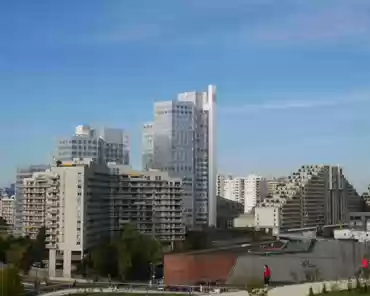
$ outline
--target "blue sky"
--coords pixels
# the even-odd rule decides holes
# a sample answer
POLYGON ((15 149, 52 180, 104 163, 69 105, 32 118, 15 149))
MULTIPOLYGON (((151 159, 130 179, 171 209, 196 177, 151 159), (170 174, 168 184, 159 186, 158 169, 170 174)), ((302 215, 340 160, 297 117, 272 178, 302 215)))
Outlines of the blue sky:
POLYGON ((3 1, 0 11, 0 95, 1 104, 0 131, 2 141, 0 148, 0 185, 13 181, 16 166, 49 161, 57 137, 72 134, 75 124, 86 123, 125 128, 131 134, 133 166, 140 166, 140 139, 141 123, 151 120, 154 100, 174 99, 177 92, 206 89, 208 83, 216 84, 218 90, 219 166, 221 171, 236 174, 258 173, 270 176, 287 174, 303 163, 320 163, 341 164, 349 178, 362 192, 370 181, 370 1, 366 0, 172 0, 127 0, 123 1, 103 0, 67 0, 61 1, 20 0, 16 1, 3 1))

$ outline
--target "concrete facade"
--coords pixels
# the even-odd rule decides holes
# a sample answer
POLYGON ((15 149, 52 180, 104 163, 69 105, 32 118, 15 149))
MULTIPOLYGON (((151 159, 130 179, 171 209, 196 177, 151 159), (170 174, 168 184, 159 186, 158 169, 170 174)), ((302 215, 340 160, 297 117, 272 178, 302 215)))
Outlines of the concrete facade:
POLYGON ((245 180, 244 211, 245 213, 249 213, 254 209, 258 202, 259 202, 265 198, 268 194, 268 184, 266 179, 260 176, 254 175, 249 175, 245 180))
POLYGON ((266 179, 260 176, 252 175, 245 177, 237 177, 230 175, 226 175, 218 174, 217 179, 217 191, 219 195, 217 195, 229 200, 238 202, 242 204, 244 208, 244 213, 249 213, 253 210, 257 203, 268 195, 268 187, 266 179))
POLYGON ((323 280, 335 280, 353 277, 360 268, 362 259, 368 250, 365 244, 332 240, 320 240, 314 241, 307 239, 301 240, 280 241, 272 243, 266 243, 262 246, 253 246, 253 244, 243 244, 230 248, 226 247, 214 250, 181 254, 166 255, 164 263, 165 275, 165 282, 169 284, 193 284, 196 279, 189 276, 196 273, 201 269, 200 278, 210 281, 220 281, 232 285, 245 285, 250 279, 263 278, 264 265, 267 264, 272 269, 272 282, 279 283, 299 283, 309 279, 318 281, 323 280), (202 263, 210 265, 208 269, 202 269, 202 263))
POLYGON ((113 162, 115 163, 128 165, 130 160, 129 157, 130 150, 129 145, 129 138, 125 131, 121 129, 104 127, 100 129, 94 129, 87 125, 80 125, 76 127, 74 135, 59 140, 57 146, 55 160, 66 161, 71 161, 75 158, 91 158, 97 161, 105 163, 113 162))
POLYGON ((46 210, 46 199, 48 195, 54 195, 58 193, 58 176, 47 171, 44 172, 40 172, 34 173, 31 177, 23 179, 23 188, 22 211, 22 233, 24 236, 28 236, 32 239, 35 239, 38 233, 40 228, 45 226, 46 210))
POLYGON ((132 170, 129 166, 114 164, 106 165, 90 159, 75 159, 69 162, 59 162, 49 170, 39 173, 34 173, 32 177, 24 179, 24 188, 23 221, 24 233, 35 238, 41 226, 46 227, 46 246, 49 250, 49 273, 51 277, 56 276, 58 269, 63 268, 62 276, 67 278, 71 277, 74 265, 83 258, 88 250, 102 242, 118 234, 120 229, 127 223, 135 223, 138 229, 142 233, 155 236, 163 242, 171 243, 177 240, 185 240, 185 229, 183 221, 182 197, 183 191, 181 179, 170 178, 166 172, 152 171, 141 172, 132 170))
POLYGON ((143 125, 142 136, 142 169, 144 170, 148 170, 152 168, 153 168, 154 146, 154 136, 153 123, 147 123, 143 125))
POLYGON ((222 197, 229 200, 241 203, 244 207, 245 199, 245 178, 241 177, 233 177, 231 178, 225 178, 224 180, 223 189, 223 193, 224 195, 222 197))
POLYGON ((362 209, 362 200, 353 187, 348 181, 343 174, 343 170, 339 166, 321 165, 305 165, 289 176, 287 182, 279 185, 272 196, 269 196, 258 203, 255 210, 256 216, 255 225, 258 227, 270 228, 274 230, 281 230, 339 224, 347 221, 349 212, 358 211, 362 209), (277 219, 271 219, 275 213, 277 219))
POLYGON ((15 214, 16 204, 15 197, 13 196, 11 197, 4 197, 0 199, 0 217, 2 217, 6 222, 10 229, 13 230, 15 225, 15 214))
POLYGON ((32 177, 33 173, 38 172, 43 172, 51 167, 48 165, 32 165, 27 167, 18 168, 16 174, 15 197, 16 202, 15 207, 15 219, 14 236, 20 236, 25 235, 23 232, 23 217, 22 215, 23 211, 22 206, 23 208, 23 197, 24 199, 23 190, 23 179, 32 177))
POLYGON ((173 178, 169 177, 167 172, 163 172, 155 170, 143 171, 137 171, 127 167, 118 165, 110 164, 109 168, 116 171, 112 177, 114 181, 110 188, 115 192, 112 196, 111 215, 113 218, 112 225, 112 231, 118 231, 125 223, 132 223, 136 224, 139 231, 146 234, 156 236, 160 241, 170 243, 177 241, 181 241, 185 239, 185 228, 183 218, 183 193, 182 180, 178 178, 173 178))
POLYGON ((190 226, 215 226, 217 214, 216 197, 217 158, 216 143, 216 86, 209 85, 206 92, 187 92, 179 94, 177 100, 156 102, 154 106, 153 137, 153 157, 146 150, 146 158, 153 158, 153 168, 168 172, 170 176, 183 179, 185 191, 184 204, 186 223, 190 226))
POLYGON ((233 201, 225 198, 219 197, 217 197, 217 228, 222 229, 227 229, 232 228, 234 223, 234 219, 243 213, 244 208, 242 204, 236 201, 233 201))
POLYGON ((314 272, 317 270, 318 276, 317 280, 334 280, 353 277, 360 267, 362 259, 366 252, 366 245, 354 242, 344 242, 332 240, 317 241, 311 252, 274 255, 266 256, 253 256, 249 255, 239 256, 234 268, 230 274, 228 282, 231 284, 236 284, 249 278, 254 277, 263 277, 264 264, 266 264, 272 269, 272 280, 276 282, 289 282, 294 283, 306 281, 307 272, 314 272), (306 262, 309 266, 306 268, 302 265, 306 262))

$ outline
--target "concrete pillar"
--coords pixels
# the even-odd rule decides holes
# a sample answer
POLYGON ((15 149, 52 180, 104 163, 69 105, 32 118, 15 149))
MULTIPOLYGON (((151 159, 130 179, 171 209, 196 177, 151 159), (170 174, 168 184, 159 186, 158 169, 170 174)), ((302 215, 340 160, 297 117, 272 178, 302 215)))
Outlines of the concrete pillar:
POLYGON ((56 275, 56 250, 50 249, 49 252, 49 261, 48 265, 49 273, 49 278, 51 277, 55 277, 56 275))
POLYGON ((63 277, 66 278, 71 278, 71 250, 64 250, 63 259, 63 277))

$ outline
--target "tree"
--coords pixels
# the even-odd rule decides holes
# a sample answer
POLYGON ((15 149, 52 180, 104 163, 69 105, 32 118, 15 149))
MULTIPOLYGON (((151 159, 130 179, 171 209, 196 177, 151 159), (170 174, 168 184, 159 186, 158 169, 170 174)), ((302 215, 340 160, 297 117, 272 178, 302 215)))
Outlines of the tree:
POLYGON ((10 263, 19 269, 26 273, 29 271, 33 263, 32 252, 32 245, 28 244, 12 243, 6 253, 6 263, 10 263))
POLYGON ((23 287, 21 281, 21 279, 18 273, 17 269, 8 267, 5 268, 0 270, 0 288, 1 296, 19 296, 23 294, 23 287))
POLYGON ((91 255, 92 263, 94 269, 99 275, 103 276, 107 276, 109 275, 114 277, 118 275, 117 258, 117 250, 113 244, 109 243, 105 243, 93 250, 91 255))
POLYGON ((79 263, 77 266, 77 270, 76 270, 78 274, 80 274, 84 277, 85 277, 89 276, 89 272, 91 269, 93 263, 90 256, 84 256, 84 257, 79 263))
POLYGON ((147 280, 150 276, 152 266, 160 262, 162 258, 162 249, 160 244, 155 237, 142 234, 138 231, 134 225, 128 224, 121 230, 120 239, 118 242, 119 258, 121 266, 120 270, 122 273, 125 268, 126 270, 125 278, 129 279, 140 280, 147 280))
POLYGON ((2 217, 0 217, 0 226, 8 226, 6 220, 2 217))
POLYGON ((116 238, 111 242, 106 242, 90 251, 91 259, 91 265, 97 274, 104 276, 109 276, 114 277, 119 276, 121 279, 146 280, 150 277, 151 270, 154 265, 161 262, 162 258, 162 250, 161 245, 154 237, 142 234, 138 231, 134 225, 128 224, 122 228, 117 238, 116 238))
POLYGON ((0 237, 0 262, 6 262, 6 251, 8 250, 9 246, 9 241, 7 239, 0 237))
POLYGON ((122 280, 128 278, 128 276, 129 272, 132 267, 132 262, 131 253, 128 248, 125 244, 120 244, 116 245, 117 249, 118 257, 118 264, 117 268, 118 274, 122 280))
POLYGON ((41 227, 35 240, 33 243, 31 248, 33 249, 31 250, 32 256, 32 261, 35 262, 42 264, 43 260, 47 257, 47 251, 45 246, 46 234, 45 227, 41 227))
POLYGON ((3 238, 4 237, 8 236, 8 232, 9 226, 6 221, 3 217, 0 217, 0 234, 3 238))

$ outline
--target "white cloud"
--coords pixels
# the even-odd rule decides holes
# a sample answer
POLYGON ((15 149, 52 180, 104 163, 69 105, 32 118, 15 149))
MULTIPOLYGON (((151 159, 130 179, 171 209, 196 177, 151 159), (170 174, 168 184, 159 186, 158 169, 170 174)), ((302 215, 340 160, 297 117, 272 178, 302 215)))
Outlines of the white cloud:
MULTIPOLYGON (((224 46, 255 46, 277 44, 312 44, 325 43, 336 44, 346 42, 366 42, 370 44, 370 0, 309 0, 282 0, 278 2, 271 0, 235 0, 231 1, 215 0, 190 0, 186 2, 168 6, 146 6, 140 9, 140 15, 146 17, 131 18, 125 25, 119 24, 114 28, 96 35, 99 42, 127 42, 158 41, 162 44, 196 47, 218 44, 224 46)), ((123 22, 126 17, 122 17, 123 22)))
POLYGON ((220 107, 221 112, 232 114, 241 114, 253 112, 259 112, 272 110, 277 111, 281 111, 293 109, 301 109, 303 110, 320 108, 349 106, 360 103, 365 101, 370 102, 370 97, 369 93, 366 92, 362 93, 352 94, 345 97, 338 95, 336 99, 331 97, 330 98, 322 99, 319 98, 315 100, 278 100, 266 101, 260 104, 256 103, 234 106, 230 106, 220 107))
POLYGON ((332 106, 336 106, 338 104, 334 101, 278 101, 270 101, 272 102, 267 102, 260 104, 248 104, 240 106, 235 106, 222 108, 222 111, 228 113, 244 113, 260 111, 275 110, 299 109, 308 109, 322 107, 332 106))
POLYGON ((370 20, 368 12, 370 5, 357 5, 360 1, 346 1, 348 2, 339 1, 337 5, 322 7, 316 9, 303 11, 294 12, 285 19, 281 19, 275 22, 263 26, 259 26, 253 29, 244 28, 242 31, 246 38, 259 41, 278 42, 304 43, 315 42, 329 43, 361 41, 370 41, 370 20))

